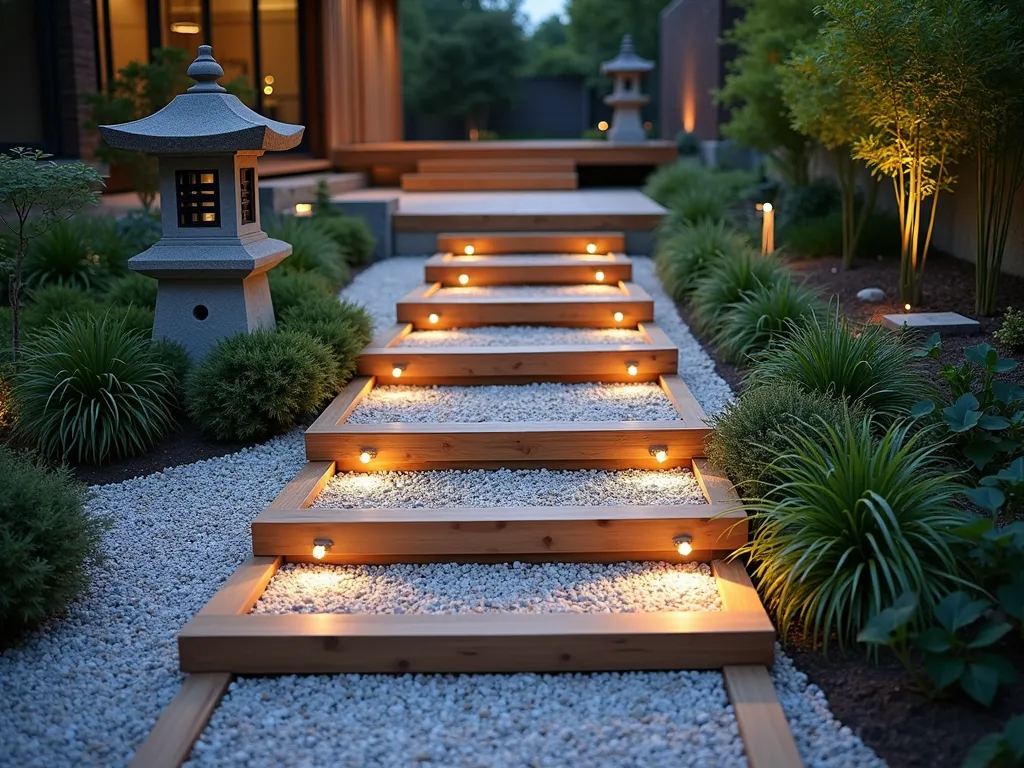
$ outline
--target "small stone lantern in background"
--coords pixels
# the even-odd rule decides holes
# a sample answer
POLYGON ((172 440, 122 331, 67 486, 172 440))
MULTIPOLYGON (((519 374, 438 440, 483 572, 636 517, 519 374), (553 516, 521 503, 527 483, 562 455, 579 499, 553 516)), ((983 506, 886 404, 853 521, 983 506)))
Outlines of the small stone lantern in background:
POLYGON ((646 135, 640 115, 640 109, 649 102, 649 97, 641 92, 641 75, 654 69, 653 62, 639 57, 634 50, 631 35, 625 34, 622 39, 619 53, 615 59, 602 63, 600 74, 614 78, 613 91, 603 100, 614 109, 611 125, 607 133, 607 140, 613 142, 637 143, 646 141, 646 135))
POLYGON ((287 150, 299 145, 305 127, 269 120, 251 110, 216 82, 224 73, 208 45, 203 45, 187 73, 197 83, 155 114, 130 123, 100 127, 101 136, 111 147, 157 155, 159 159, 162 237, 152 248, 129 259, 129 268, 159 280, 153 337, 182 343, 193 359, 200 359, 218 341, 233 334, 276 326, 266 272, 292 253, 291 245, 268 237, 260 225, 257 158, 266 151, 287 150))

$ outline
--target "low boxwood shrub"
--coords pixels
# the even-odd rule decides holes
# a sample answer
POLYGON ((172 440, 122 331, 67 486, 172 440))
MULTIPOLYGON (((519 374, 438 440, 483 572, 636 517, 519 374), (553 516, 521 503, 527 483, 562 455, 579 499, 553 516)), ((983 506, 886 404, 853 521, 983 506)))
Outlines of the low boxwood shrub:
POLYGON ((329 346, 334 354, 336 366, 335 390, 339 390, 354 376, 358 355, 371 339, 373 328, 372 319, 363 307, 347 302, 341 302, 329 297, 313 296, 288 309, 282 316, 282 326, 285 330, 304 332, 329 346))
POLYGON ((858 403, 870 410, 888 417, 906 415, 915 403, 925 398, 932 390, 917 372, 913 348, 901 337, 879 325, 852 326, 834 306, 830 311, 808 319, 756 360, 750 378, 751 383, 773 386, 783 383, 795 383, 808 392, 834 393, 852 403, 858 403))
POLYGON ((0 563, 0 647, 62 611, 87 589, 91 567, 102 561, 101 540, 107 520, 84 512, 87 487, 75 481, 66 468, 49 471, 37 462, 17 455, 7 448, 0 446, 0 563))
POLYGON ((677 133, 675 140, 677 151, 680 157, 699 157, 702 146, 700 138, 695 133, 683 130, 677 133))
POLYGON ((747 237, 723 222, 705 222, 694 225, 667 220, 659 230, 655 252, 655 268, 666 290, 675 300, 686 300, 694 290, 697 282, 708 273, 712 263, 724 258, 738 258, 750 250, 751 245, 747 237))
POLYGON ((960 586, 962 540, 957 532, 968 519, 954 501, 961 490, 927 431, 914 431, 909 424, 893 423, 881 434, 869 415, 858 422, 849 420, 833 425, 805 423, 787 431, 788 439, 773 468, 782 484, 773 499, 747 505, 754 524, 753 539, 734 554, 750 558, 763 600, 776 615, 780 636, 786 637, 795 621, 807 637, 827 645, 834 635, 842 648, 848 646, 869 620, 907 591, 917 594, 925 611, 960 586))
POLYGON ((351 272, 345 257, 335 240, 312 217, 306 218, 287 216, 269 221, 266 230, 269 235, 290 244, 293 249, 292 254, 276 267, 276 271, 289 272, 308 272, 318 274, 325 278, 335 290, 351 282, 351 272))
MULTIPOLYGON (((770 496, 783 481, 773 465, 789 446, 789 432, 806 424, 842 424, 849 415, 846 403, 827 394, 806 392, 795 384, 784 383, 777 386, 747 388, 739 399, 727 404, 721 412, 711 418, 712 434, 706 442, 707 457, 733 480, 742 495, 749 498, 770 496)), ((853 418, 861 418, 856 412, 853 418)))
POLYGON ((1009 306, 1004 313, 999 329, 994 334, 995 338, 1002 344, 1014 351, 1024 351, 1024 311, 1015 310, 1009 306))
POLYGON ((731 307, 742 299, 745 293, 761 286, 785 279, 786 272, 776 257, 761 257, 755 247, 751 246, 745 250, 738 250, 734 257, 716 260, 709 264, 705 275, 695 282, 690 302, 694 325, 703 332, 712 332, 719 326, 731 307))
POLYGON ((21 312, 20 320, 24 330, 37 331, 47 328, 70 317, 102 313, 102 306, 98 300, 81 289, 70 285, 49 285, 32 290, 28 293, 26 303, 21 312))
POLYGON ((25 347, 15 377, 15 398, 19 408, 17 431, 46 458, 93 464, 143 453, 162 439, 175 425, 171 412, 174 401, 172 373, 161 363, 149 340, 112 315, 75 316, 31 339, 25 347))
POLYGON ((186 385, 187 410, 191 417, 207 435, 219 440, 247 441, 258 440, 289 429, 301 418, 314 414, 327 399, 335 394, 334 384, 337 380, 336 364, 331 347, 307 334, 293 331, 260 331, 250 334, 239 334, 219 342, 193 370, 186 385))
POLYGON ((315 223, 326 232, 336 243, 350 265, 362 265, 372 261, 376 244, 376 240, 363 219, 357 217, 340 215, 314 216, 315 223))
POLYGON ((329 281, 321 275, 315 273, 298 271, 289 272, 275 269, 269 273, 268 277, 272 301, 276 316, 280 316, 290 308, 310 298, 320 296, 333 299, 336 293, 329 281))
POLYGON ((107 298, 109 302, 119 306, 127 306, 131 305, 152 310, 156 307, 158 283, 156 279, 135 272, 131 272, 114 280, 107 291, 107 298))
POLYGON ((730 361, 737 364, 746 363, 751 356, 763 351, 775 342, 789 334, 805 320, 824 309, 816 289, 797 283, 787 274, 765 285, 759 284, 747 292, 723 314, 722 321, 714 333, 714 339, 722 354, 730 361))

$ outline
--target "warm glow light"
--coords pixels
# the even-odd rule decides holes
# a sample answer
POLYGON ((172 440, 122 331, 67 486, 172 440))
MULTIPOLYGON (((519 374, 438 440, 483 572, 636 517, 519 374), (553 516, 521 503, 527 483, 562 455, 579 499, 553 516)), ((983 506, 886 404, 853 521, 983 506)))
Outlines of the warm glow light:
POLYGON ((328 553, 333 545, 333 541, 329 539, 316 538, 313 543, 312 554, 315 559, 320 560, 328 553))
POLYGON ((599 270, 595 272, 595 278, 597 282, 603 282, 605 278, 605 276, 604 272, 599 270))
POLYGON ((667 459, 667 447, 663 445, 656 446, 652 446, 649 450, 650 455, 656 459, 658 463, 664 463, 667 459))
POLYGON ((172 22, 170 25, 171 32, 179 34, 197 34, 201 31, 200 24, 193 22, 172 22))
POLYGON ((616 322, 619 323, 623 322, 624 318, 624 314, 620 311, 614 313, 613 317, 616 322))
POLYGON ((311 203, 297 203, 294 207, 294 211, 296 216, 307 216, 311 214, 313 207, 311 203))
POLYGON ((586 250, 588 254, 595 254, 597 250, 596 244, 592 243, 588 243, 586 246, 586 250))
POLYGON ((638 373, 638 367, 637 363, 633 362, 628 362, 626 367, 627 373, 631 376, 636 376, 638 373))
POLYGON ((273 86, 269 85, 265 85, 267 86, 264 86, 263 91, 265 95, 272 95, 273 93, 273 86))
POLYGON ((392 370, 392 374, 394 378, 400 378, 405 370, 405 365, 401 364, 395 364, 392 370))
POLYGON ((438 323, 439 319, 439 315, 435 313, 431 313, 428 317, 428 321, 432 324, 434 324, 438 323))
POLYGON ((464 249, 464 254, 467 255, 473 255, 475 252, 475 248, 471 245, 467 245, 464 249))
POLYGON ((603 121, 603 120, 599 122, 597 127, 601 131, 607 131, 609 126, 607 122, 608 121, 603 121))
POLYGON ((266 84, 270 85, 274 84, 275 80, 274 76, 270 75, 266 75, 268 76, 265 76, 264 81, 266 84))
POLYGON ((906 311, 910 311, 912 307, 910 303, 906 303, 904 306, 904 308, 906 311))
POLYGON ((765 202, 762 207, 762 211, 769 212, 773 210, 773 205, 769 202, 765 202))
POLYGON ((693 552, 691 536, 686 535, 682 535, 674 538, 673 543, 675 546, 678 553, 683 556, 688 556, 693 552))
POLYGON ((359 458, 362 464, 368 464, 376 455, 376 450, 371 448, 366 448, 361 451, 359 458))
POLYGON ((650 121, 645 121, 643 125, 644 129, 648 131, 652 130, 653 126, 652 122, 650 121))
POLYGON ((460 274, 458 278, 459 283, 464 286, 468 284, 470 279, 468 274, 460 274))

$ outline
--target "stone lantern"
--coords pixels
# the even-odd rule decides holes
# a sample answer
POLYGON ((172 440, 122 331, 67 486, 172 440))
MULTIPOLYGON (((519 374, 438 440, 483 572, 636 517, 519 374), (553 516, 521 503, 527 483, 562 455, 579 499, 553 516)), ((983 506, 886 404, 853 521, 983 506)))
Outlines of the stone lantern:
POLYGON ((275 318, 266 273, 291 253, 291 245, 268 237, 260 225, 257 159, 266 151, 288 150, 299 144, 305 127, 273 121, 255 113, 216 82, 225 73, 205 44, 187 71, 196 84, 159 111, 135 122, 100 127, 101 136, 110 147, 153 154, 159 157, 162 237, 154 246, 128 260, 131 269, 159 280, 153 337, 182 343, 193 359, 200 359, 217 341, 237 333, 275 327, 275 318))
POLYGON ((646 141, 646 136, 640 115, 640 108, 649 102, 649 97, 641 92, 640 86, 642 74, 653 70, 654 66, 653 62, 639 57, 634 51, 631 35, 625 34, 622 39, 619 53, 615 59, 602 63, 600 74, 614 78, 613 92, 603 100, 614 109, 611 125, 607 133, 608 140, 612 142, 638 143, 646 141))

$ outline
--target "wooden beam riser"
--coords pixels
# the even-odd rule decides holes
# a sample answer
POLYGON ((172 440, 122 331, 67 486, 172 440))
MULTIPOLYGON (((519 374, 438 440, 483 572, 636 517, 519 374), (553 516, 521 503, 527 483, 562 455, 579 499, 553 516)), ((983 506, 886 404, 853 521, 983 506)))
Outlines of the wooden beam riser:
POLYGON ((481 173, 424 173, 402 174, 401 179, 401 188, 406 191, 423 192, 505 191, 560 190, 576 190, 578 186, 578 178, 576 172, 564 173, 495 173, 483 172, 481 173))
POLYGON ((417 163, 417 171, 422 174, 437 173, 558 173, 575 172, 575 163, 571 158, 533 159, 507 159, 491 160, 490 159, 452 159, 422 160, 417 163))
POLYGON ((525 302, 513 299, 498 301, 466 301, 431 299, 399 302, 396 307, 397 321, 411 323, 418 330, 482 327, 492 325, 537 325, 585 328, 609 328, 632 327, 639 323, 653 321, 653 301, 648 299, 614 298, 598 300, 575 301, 573 296, 556 302, 525 302), (438 323, 430 323, 428 319, 431 313, 439 315, 438 323), (616 311, 624 315, 623 322, 617 322, 614 318, 616 311))
POLYGON ((425 270, 425 279, 430 282, 439 282, 446 287, 458 287, 460 275, 467 274, 470 278, 470 284, 477 286, 520 285, 614 284, 620 281, 632 281, 632 265, 568 264, 554 266, 473 266, 466 264, 436 266, 426 265, 425 270), (594 275, 599 270, 604 273, 604 279, 599 282, 594 275))
POLYGON ((476 254, 533 254, 586 253, 588 244, 593 244, 597 253, 622 253, 625 249, 625 235, 620 232, 556 232, 527 232, 486 232, 442 233, 437 236, 437 249, 444 253, 464 254, 466 246, 473 246, 476 254))

